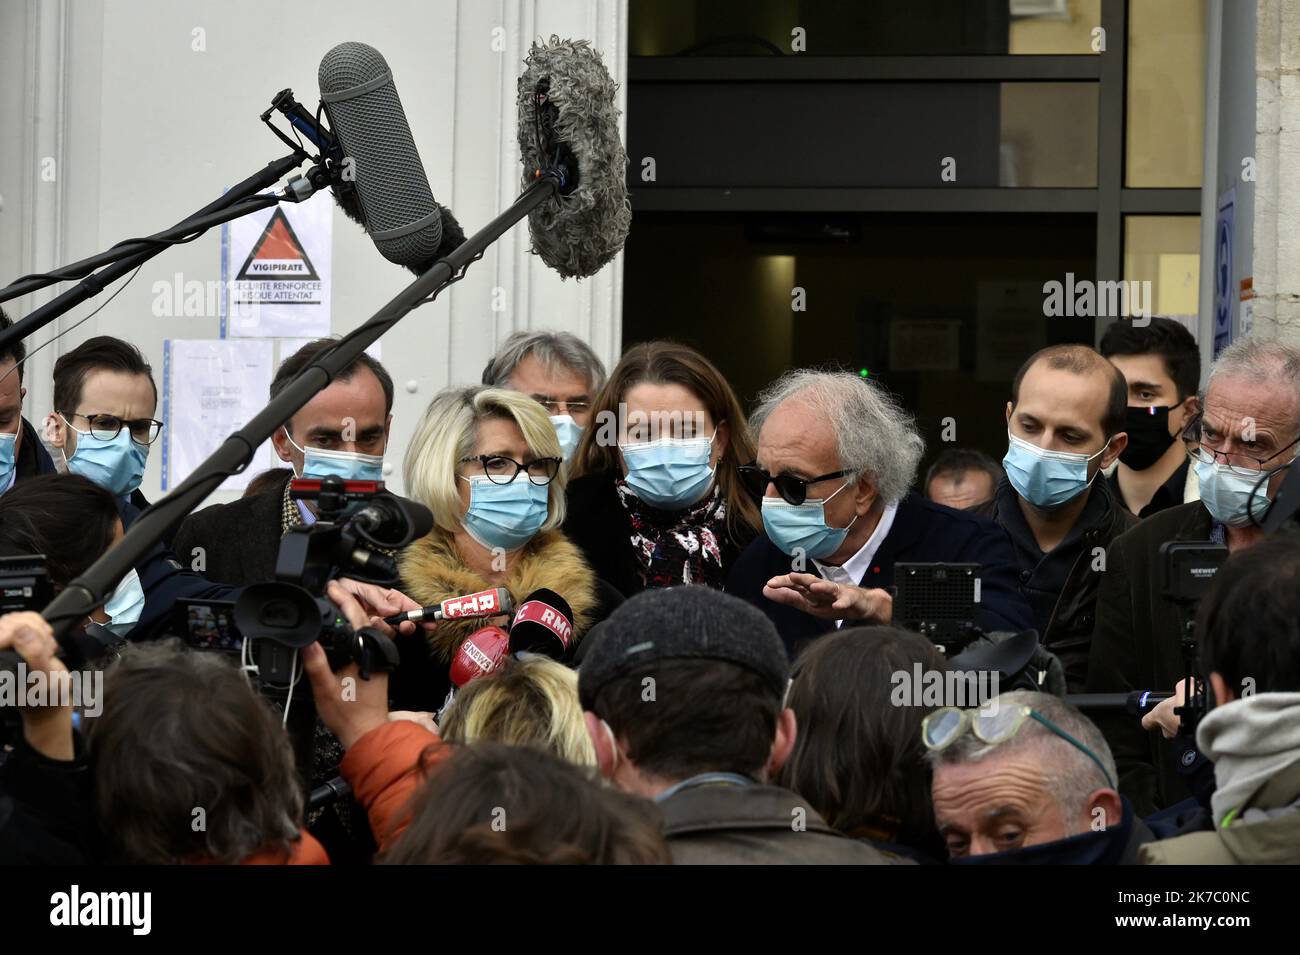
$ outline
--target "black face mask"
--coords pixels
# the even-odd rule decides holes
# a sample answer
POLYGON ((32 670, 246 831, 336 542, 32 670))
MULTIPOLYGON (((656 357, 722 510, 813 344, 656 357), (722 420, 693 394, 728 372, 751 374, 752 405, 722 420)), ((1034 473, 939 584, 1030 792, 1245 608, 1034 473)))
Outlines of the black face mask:
POLYGON ((1127 467, 1140 471, 1150 467, 1162 456, 1175 439, 1169 432, 1168 423, 1170 408, 1165 406, 1139 407, 1130 406, 1127 410, 1126 429, 1129 442, 1118 458, 1127 467))

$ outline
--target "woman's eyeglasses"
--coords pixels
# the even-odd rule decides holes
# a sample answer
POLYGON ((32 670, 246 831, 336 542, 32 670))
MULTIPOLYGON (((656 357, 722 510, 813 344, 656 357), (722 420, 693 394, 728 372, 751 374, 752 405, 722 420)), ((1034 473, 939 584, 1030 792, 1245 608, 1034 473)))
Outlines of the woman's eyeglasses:
POLYGON ((460 463, 479 463, 484 473, 493 484, 511 484, 521 471, 526 471, 529 481, 541 487, 547 485, 556 477, 563 459, 558 457, 537 458, 525 463, 518 462, 508 457, 496 455, 475 455, 460 459, 460 463))
POLYGON ((782 499, 794 506, 802 505, 807 499, 809 486, 824 481, 848 476, 854 472, 847 470, 842 470, 829 473, 810 479, 804 479, 786 474, 772 475, 761 467, 752 464, 740 466, 738 470, 745 488, 755 497, 760 499, 765 496, 769 484, 774 485, 782 499))

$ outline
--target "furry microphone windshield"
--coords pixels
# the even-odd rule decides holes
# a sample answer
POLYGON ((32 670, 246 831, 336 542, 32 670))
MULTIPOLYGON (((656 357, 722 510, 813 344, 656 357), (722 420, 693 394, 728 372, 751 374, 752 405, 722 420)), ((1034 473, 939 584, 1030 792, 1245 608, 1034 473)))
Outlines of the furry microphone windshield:
POLYGON ((531 185, 542 168, 558 169, 564 181, 555 201, 543 203, 528 215, 533 252, 564 278, 591 276, 611 260, 624 245, 630 228, 631 214, 626 182, 627 157, 618 131, 617 87, 598 54, 586 40, 564 40, 552 35, 548 43, 533 43, 518 83, 518 135, 523 164, 523 187, 531 185))

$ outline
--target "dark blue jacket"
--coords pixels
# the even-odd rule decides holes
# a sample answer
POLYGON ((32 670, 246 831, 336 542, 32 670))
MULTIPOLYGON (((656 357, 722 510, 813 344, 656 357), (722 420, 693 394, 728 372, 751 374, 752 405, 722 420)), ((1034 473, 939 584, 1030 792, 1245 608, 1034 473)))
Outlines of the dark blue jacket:
MULTIPOLYGON (((160 635, 170 616, 173 605, 178 600, 236 600, 242 592, 242 588, 211 582, 204 577, 184 567, 169 548, 160 541, 135 565, 146 599, 140 620, 128 635, 129 639, 146 639, 160 635)), ((125 530, 129 530, 142 511, 130 501, 119 500, 119 510, 125 530)))
POLYGON ((21 421, 21 444, 15 464, 17 482, 40 475, 56 473, 57 469, 53 459, 43 445, 34 426, 24 417, 21 421))
POLYGON ((1141 845, 1154 840, 1153 832, 1135 815, 1131 802, 1122 797, 1122 818, 1119 825, 1102 830, 1091 830, 1082 834, 1051 842, 995 853, 949 860, 951 864, 974 866, 1005 865, 1138 865, 1138 850, 1141 845))
MULTIPOLYGON (((934 562, 977 563, 982 566, 981 599, 974 622, 985 631, 1021 631, 1032 627, 1032 610, 1018 591, 1015 554, 1006 532, 988 519, 931 502, 916 494, 909 494, 900 501, 893 524, 874 557, 860 586, 887 589, 893 586, 895 562, 934 562)), ((775 625, 792 660, 811 639, 835 630, 834 621, 818 618, 786 605, 774 603, 763 596, 762 589, 770 578, 791 572, 790 557, 779 550, 763 533, 745 549, 731 570, 725 590, 762 608, 775 625)), ((807 572, 815 574, 817 569, 810 561, 807 572)))

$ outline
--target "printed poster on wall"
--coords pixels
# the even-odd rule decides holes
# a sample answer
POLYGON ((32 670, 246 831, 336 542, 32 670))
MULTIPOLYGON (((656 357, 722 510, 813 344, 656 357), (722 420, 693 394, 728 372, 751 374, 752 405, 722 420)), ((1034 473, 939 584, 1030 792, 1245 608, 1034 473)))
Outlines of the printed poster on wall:
MULTIPOLYGON (((164 343, 163 388, 164 433, 162 471, 162 490, 173 488, 191 474, 232 433, 242 427, 266 405, 273 371, 273 341, 169 340, 164 343)), ((227 478, 220 487, 224 490, 244 490, 252 477, 272 466, 271 444, 264 441, 243 473, 227 478)))
POLYGON ((328 192, 321 192, 300 203, 283 202, 274 207, 229 222, 223 237, 223 288, 227 289, 222 312, 222 337, 276 337, 319 338, 330 334, 333 202, 328 192))

